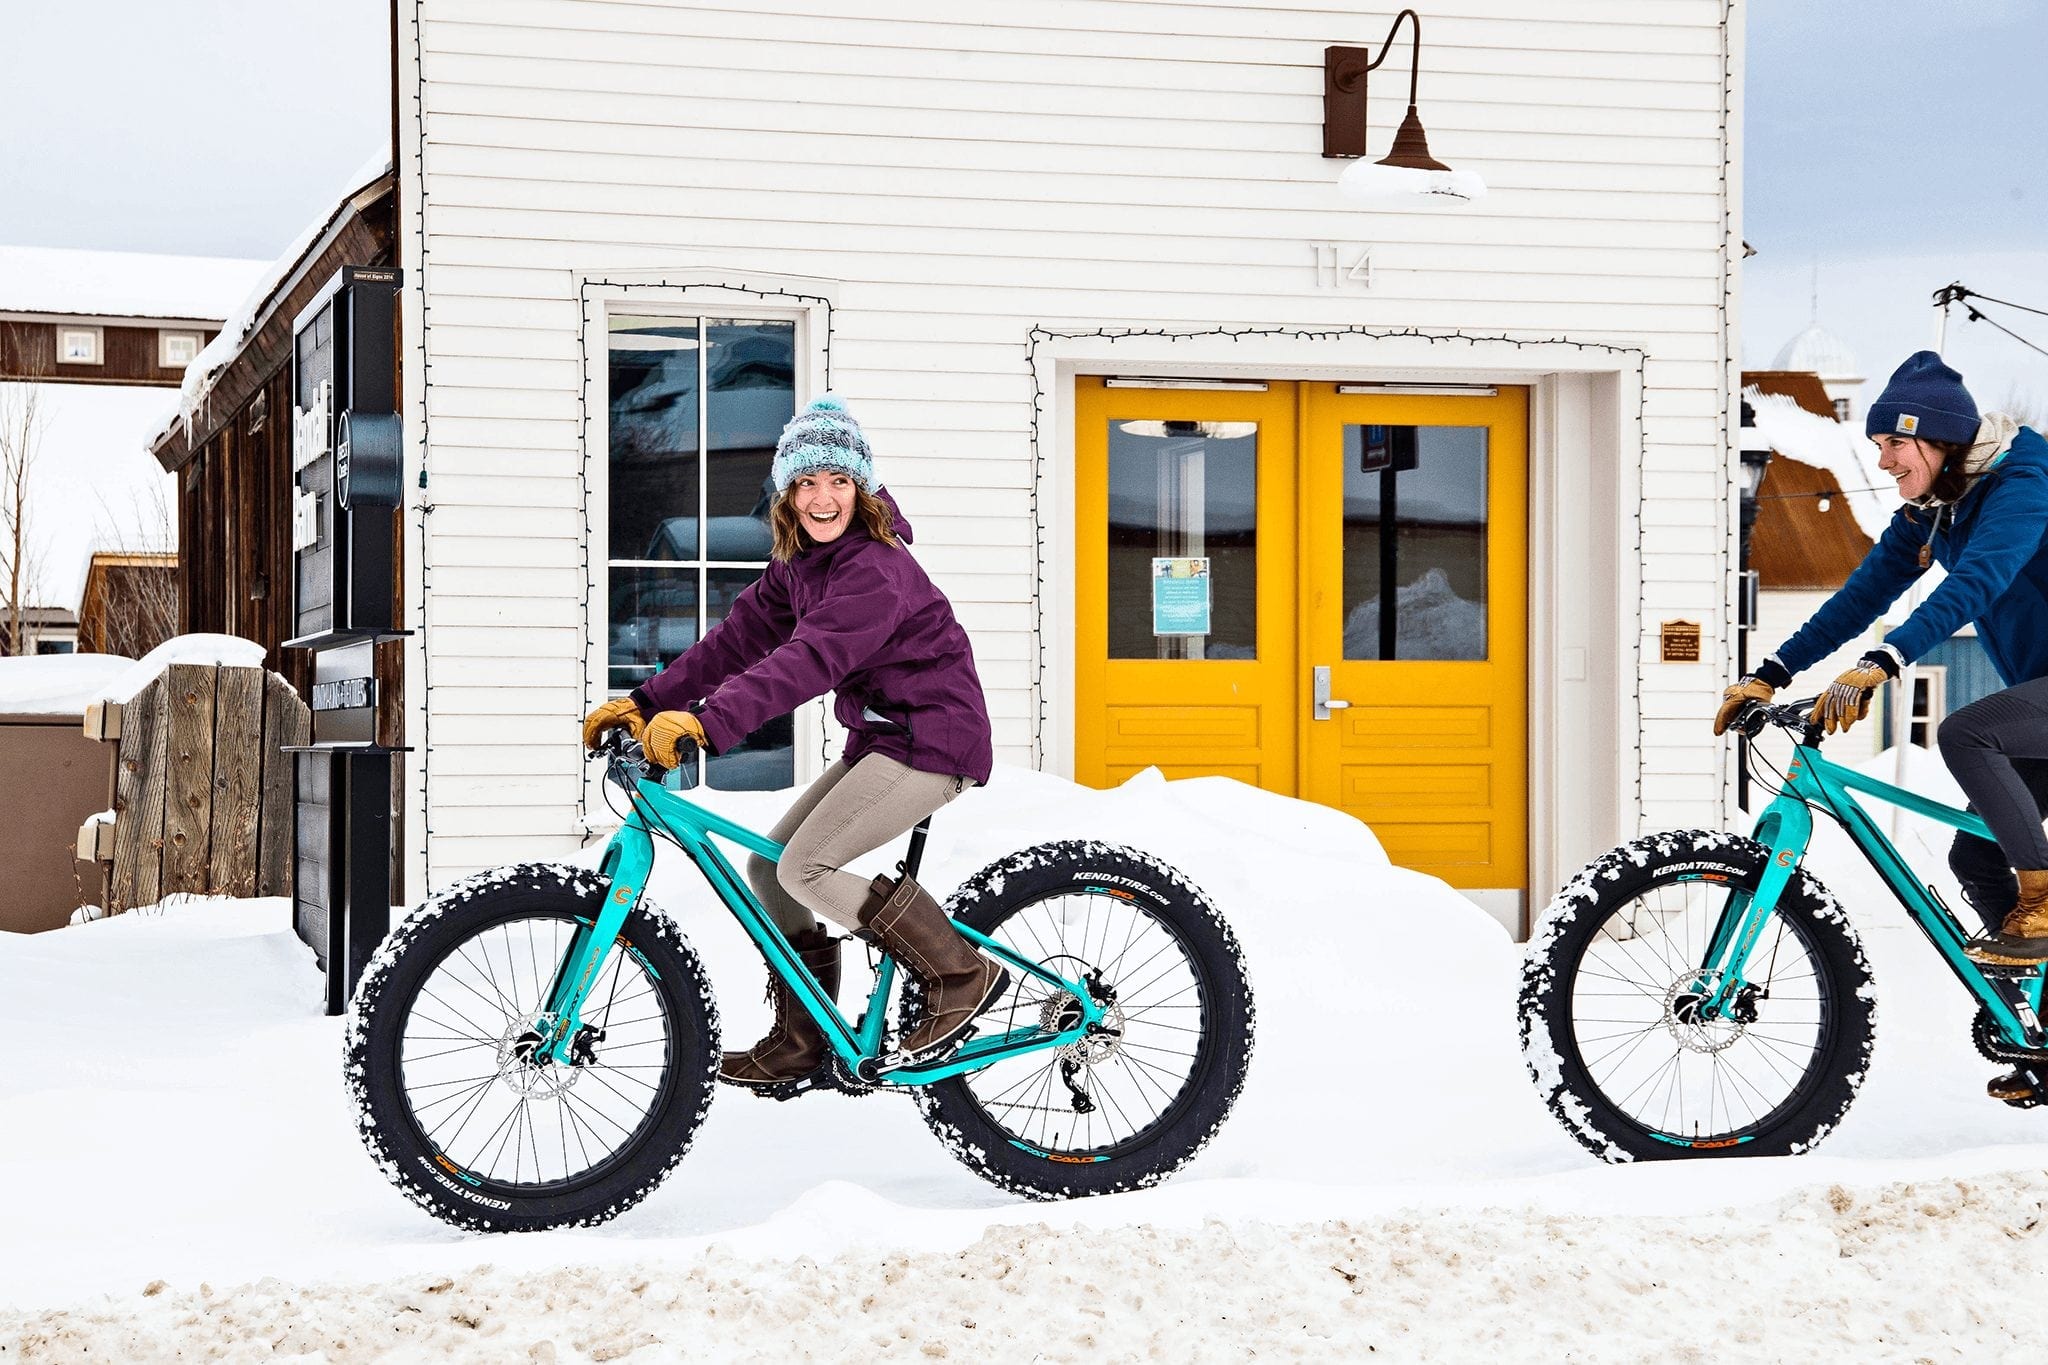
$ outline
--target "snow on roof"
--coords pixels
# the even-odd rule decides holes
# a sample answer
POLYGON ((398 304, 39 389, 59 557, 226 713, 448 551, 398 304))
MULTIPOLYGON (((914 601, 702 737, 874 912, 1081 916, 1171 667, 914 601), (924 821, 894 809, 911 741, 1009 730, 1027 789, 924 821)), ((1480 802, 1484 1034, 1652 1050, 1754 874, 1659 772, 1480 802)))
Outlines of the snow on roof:
MULTIPOLYGON (((186 366, 180 392, 178 418, 187 422, 195 415, 217 375, 231 362, 249 333, 263 321, 265 308, 279 288, 289 280, 301 260, 336 221, 349 201, 393 169, 389 153, 380 150, 353 173, 333 201, 335 208, 307 225, 277 259, 262 271, 238 308, 227 317, 216 337, 186 366)), ((168 428, 167 423, 155 433, 159 440, 168 428)))
POLYGON ((1772 365, 1772 369, 1810 372, 1829 382, 1861 382, 1866 378, 1846 344, 1816 321, 1790 339, 1779 351, 1772 365))
POLYGON ((37 571, 32 596, 38 602, 78 606, 91 554, 97 549, 175 550, 175 476, 165 474, 149 452, 149 441, 176 405, 169 389, 110 385, 0 383, 0 408, 34 393, 41 433, 29 486, 27 515, 30 561, 37 571))
POLYGON ((1754 385, 1742 392, 1754 415, 1754 425, 1776 454, 1831 473, 1840 487, 1859 527, 1874 542, 1882 535, 1897 509, 1896 483, 1878 467, 1876 447, 1855 428, 1805 410, 1790 396, 1764 393, 1754 385))
POLYGON ((87 704, 103 695, 104 688, 131 668, 134 662, 120 655, 76 653, 72 654, 0 657, 0 714, 15 715, 81 717, 87 704))
POLYGON ((150 319, 221 320, 268 266, 259 260, 0 245, 0 311, 150 319))

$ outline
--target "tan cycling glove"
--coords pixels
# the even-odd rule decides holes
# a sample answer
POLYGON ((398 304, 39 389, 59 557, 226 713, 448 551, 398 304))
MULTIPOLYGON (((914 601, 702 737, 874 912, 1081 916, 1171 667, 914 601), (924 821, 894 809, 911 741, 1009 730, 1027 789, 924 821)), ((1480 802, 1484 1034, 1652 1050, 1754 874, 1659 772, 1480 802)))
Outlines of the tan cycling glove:
POLYGON ((623 725, 634 739, 641 738, 644 723, 637 704, 631 696, 612 699, 593 709, 584 719, 582 727, 582 743, 586 750, 594 749, 606 731, 623 725))
POLYGON ((1717 736, 1723 735, 1734 718, 1747 702, 1767 703, 1775 696, 1775 689, 1768 683, 1753 675, 1747 675, 1725 689, 1722 702, 1716 713, 1713 724, 1713 733, 1717 736))
POLYGON ((1818 700, 1809 718, 1811 723, 1822 726, 1827 733, 1845 732, 1868 714, 1872 695, 1876 688, 1897 675, 1900 665, 1888 652, 1874 650, 1861 658, 1855 666, 1842 673, 1818 700))
POLYGON ((647 756, 657 765, 669 769, 679 766, 678 744, 685 738, 700 748, 706 745, 705 733, 697 716, 687 710, 661 711, 647 722, 642 738, 647 756))

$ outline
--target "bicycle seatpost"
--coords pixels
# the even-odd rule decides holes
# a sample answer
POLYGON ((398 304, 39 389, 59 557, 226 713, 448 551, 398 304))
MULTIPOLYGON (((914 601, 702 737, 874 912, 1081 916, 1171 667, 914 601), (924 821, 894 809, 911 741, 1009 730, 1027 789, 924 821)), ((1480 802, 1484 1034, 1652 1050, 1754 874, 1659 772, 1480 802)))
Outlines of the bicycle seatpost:
POLYGON ((909 844, 905 857, 899 864, 899 875, 915 882, 918 874, 930 824, 930 816, 926 816, 913 827, 909 844))

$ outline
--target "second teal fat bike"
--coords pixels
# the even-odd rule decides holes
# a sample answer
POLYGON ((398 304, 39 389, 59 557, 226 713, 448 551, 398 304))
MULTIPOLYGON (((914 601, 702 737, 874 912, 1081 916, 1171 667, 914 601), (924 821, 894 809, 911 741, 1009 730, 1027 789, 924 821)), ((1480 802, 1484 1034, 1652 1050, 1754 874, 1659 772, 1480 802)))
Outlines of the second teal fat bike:
POLYGON ((1775 708, 1751 702, 1731 727, 1753 739, 1772 725, 1798 736, 1778 791, 1748 838, 1715 831, 1678 831, 1639 838, 1596 859, 1559 892, 1537 927, 1524 960, 1518 1004, 1525 1061, 1549 1108, 1580 1143, 1607 1161, 1713 1156, 1780 1155, 1807 1151, 1836 1127, 1865 1079, 1873 1048, 1875 999, 1869 966, 1854 927, 1835 897, 1802 866, 1817 811, 1841 825, 1976 1004, 1973 1041, 1987 1060, 2048 1071, 2048 1037, 2042 1027, 2043 974, 2041 968, 1987 968, 1963 956, 1968 933, 1938 892, 1914 872, 1855 798, 1859 792, 1989 840, 1980 818, 1830 762, 1805 702, 1775 708))
MULTIPOLYGON (((1238 943, 1212 902, 1180 872, 1139 851, 1091 841, 1051 842, 1007 856, 973 876, 946 903, 960 933, 1008 967, 1012 983, 950 1055, 911 1063, 891 1049, 916 1016, 888 956, 875 957, 875 983, 858 1017, 841 1014, 714 839, 776 861, 781 846, 693 803, 650 769, 638 745, 614 730, 599 752, 628 807, 598 866, 530 863, 493 870, 453 885, 413 911, 375 954, 356 991, 346 1030, 346 1072, 364 1144, 390 1181, 435 1217, 478 1230, 520 1230, 602 1223, 644 1199, 682 1158, 709 1109, 720 1052, 717 1007, 703 966, 675 921, 645 898, 657 838, 679 847, 825 1033, 833 1060, 805 1089, 908 1096, 946 1149, 983 1177, 1027 1198, 1062 1198, 1146 1187, 1182 1167, 1223 1125, 1244 1082, 1253 1039, 1253 1003, 1238 943)), ((927 825, 918 826, 900 870, 917 876, 927 825)))

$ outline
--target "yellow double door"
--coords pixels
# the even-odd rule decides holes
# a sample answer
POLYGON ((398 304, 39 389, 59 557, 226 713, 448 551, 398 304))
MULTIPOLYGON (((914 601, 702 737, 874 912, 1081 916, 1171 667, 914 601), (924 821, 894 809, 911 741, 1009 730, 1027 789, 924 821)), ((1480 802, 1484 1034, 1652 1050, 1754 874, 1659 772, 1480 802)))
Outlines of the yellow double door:
POLYGON ((1432 873, 1463 889, 1523 890, 1527 877, 1527 390, 1437 392, 1323 383, 1217 381, 1216 388, 1086 377, 1076 380, 1076 777, 1108 786, 1152 765, 1171 777, 1219 774, 1344 810, 1371 826, 1395 863, 1432 873))

